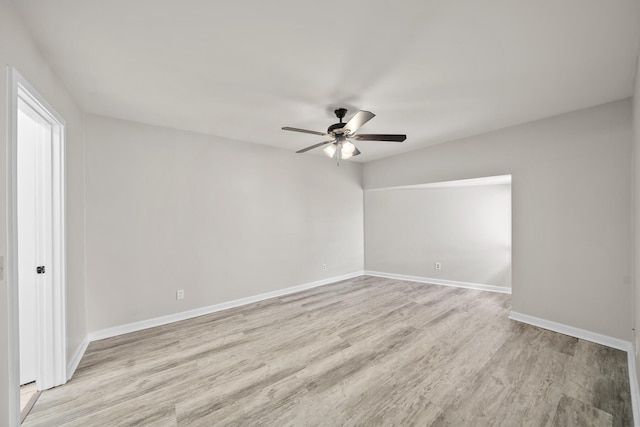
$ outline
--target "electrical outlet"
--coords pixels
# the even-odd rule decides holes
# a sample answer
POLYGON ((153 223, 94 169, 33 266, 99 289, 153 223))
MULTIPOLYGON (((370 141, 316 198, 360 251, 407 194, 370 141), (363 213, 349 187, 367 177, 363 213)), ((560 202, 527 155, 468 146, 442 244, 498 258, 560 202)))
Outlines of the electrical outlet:
POLYGON ((442 267, 440 262, 436 262, 434 266, 436 270, 441 270, 442 267))
POLYGON ((184 290, 182 289, 176 291, 176 298, 177 300, 181 300, 184 299, 184 290))
POLYGON ((322 270, 325 271, 326 271, 327 267, 326 264, 322 264, 322 270))

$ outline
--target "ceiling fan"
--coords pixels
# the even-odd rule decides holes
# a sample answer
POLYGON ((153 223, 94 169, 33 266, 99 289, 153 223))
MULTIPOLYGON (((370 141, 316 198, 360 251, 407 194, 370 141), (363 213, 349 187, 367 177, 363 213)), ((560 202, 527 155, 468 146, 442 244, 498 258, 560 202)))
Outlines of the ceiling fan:
POLYGON ((339 165, 340 159, 347 159, 362 154, 351 141, 373 141, 402 142, 406 139, 406 135, 402 134, 356 134, 357 130, 376 115, 368 111, 359 110, 346 124, 342 120, 348 111, 344 108, 338 108, 334 112, 340 122, 330 125, 326 133, 322 132, 290 127, 282 127, 282 130, 313 134, 323 136, 330 136, 332 139, 312 145, 297 151, 297 153, 302 153, 325 145, 329 145, 323 150, 325 154, 331 158, 336 157, 339 165))

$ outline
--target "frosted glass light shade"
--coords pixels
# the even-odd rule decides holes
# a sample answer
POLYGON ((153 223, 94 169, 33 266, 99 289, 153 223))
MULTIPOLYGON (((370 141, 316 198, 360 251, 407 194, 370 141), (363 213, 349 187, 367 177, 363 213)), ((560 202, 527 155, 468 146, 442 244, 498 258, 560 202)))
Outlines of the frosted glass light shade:
POLYGON ((337 148, 336 143, 328 145, 324 150, 323 150, 326 155, 331 158, 333 158, 337 148))
POLYGON ((342 144, 342 150, 343 158, 347 158, 343 156, 348 153, 348 154, 352 154, 355 150, 355 148, 356 148, 354 144, 348 141, 342 144))

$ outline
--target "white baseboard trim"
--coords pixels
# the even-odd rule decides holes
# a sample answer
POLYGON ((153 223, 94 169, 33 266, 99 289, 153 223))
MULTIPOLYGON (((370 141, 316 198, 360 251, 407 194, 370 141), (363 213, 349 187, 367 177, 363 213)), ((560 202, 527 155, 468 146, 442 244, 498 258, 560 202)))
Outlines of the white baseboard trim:
POLYGON ((90 342, 88 334, 86 335, 81 343, 74 353, 73 357, 69 361, 67 365, 67 380, 70 380, 77 368, 79 364, 87 349, 90 342))
POLYGON ((640 393, 638 385, 635 355, 635 350, 632 342, 623 340, 605 335, 547 320, 516 312, 511 311, 509 317, 510 319, 574 337, 610 347, 627 352, 628 364, 628 369, 634 425, 640 425, 640 393))
POLYGON ((633 413, 634 425, 640 425, 640 393, 637 376, 637 371, 635 354, 635 350, 633 344, 632 347, 628 352, 628 366, 630 387, 631 395, 632 407, 633 413))
POLYGON ((423 277, 381 272, 366 270, 364 272, 365 275, 408 281, 456 287, 502 293, 511 294, 511 288, 467 282, 456 281, 423 277))
POLYGON ((358 277, 363 275, 363 271, 357 271, 355 272, 294 286, 287 288, 256 295, 222 303, 155 318, 127 324, 91 332, 87 335, 90 342, 146 329, 188 319, 232 308, 257 302, 333 283, 358 277))
POLYGON ((633 352, 632 344, 631 342, 586 330, 551 321, 528 315, 512 311, 508 314, 510 319, 542 328, 592 342, 628 352, 633 352))

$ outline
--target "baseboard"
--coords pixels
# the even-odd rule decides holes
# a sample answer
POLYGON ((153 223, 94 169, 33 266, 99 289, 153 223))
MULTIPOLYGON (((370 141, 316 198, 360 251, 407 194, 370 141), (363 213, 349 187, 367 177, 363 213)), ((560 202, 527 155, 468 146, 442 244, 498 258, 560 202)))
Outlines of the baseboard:
POLYGON ((228 309, 261 301, 298 292, 309 289, 333 283, 358 277, 363 275, 363 271, 357 271, 355 272, 307 283, 302 284, 287 288, 243 298, 231 301, 195 309, 169 315, 95 331, 89 333, 88 338, 89 342, 121 335, 192 318, 228 309))
POLYGON ((456 281, 423 277, 381 272, 367 270, 363 271, 365 275, 408 281, 456 287, 502 293, 511 294, 511 288, 489 285, 467 282, 456 281))
POLYGON ((90 342, 89 336, 87 334, 79 346, 76 350, 73 356, 67 365, 67 380, 70 380, 77 368, 83 356, 87 349, 90 342))
POLYGON ((542 328, 592 342, 628 352, 633 352, 632 346, 631 342, 586 330, 551 321, 524 314, 511 311, 509 317, 510 319, 542 328))
POLYGON ((631 395, 634 425, 640 425, 640 392, 638 382, 635 352, 634 346, 632 344, 632 348, 628 352, 628 365, 630 388, 631 395))

